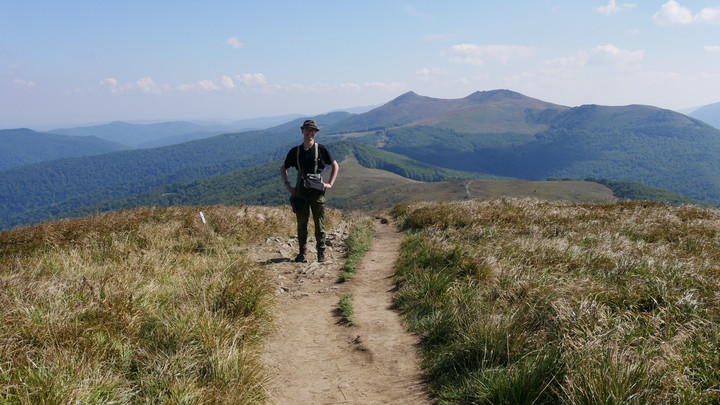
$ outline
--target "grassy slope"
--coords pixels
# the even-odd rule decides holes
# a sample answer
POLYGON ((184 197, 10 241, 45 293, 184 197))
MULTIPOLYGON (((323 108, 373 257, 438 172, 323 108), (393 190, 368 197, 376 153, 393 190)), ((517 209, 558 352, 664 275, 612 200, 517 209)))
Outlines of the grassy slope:
POLYGON ((617 404, 719 403, 720 361, 717 352, 720 342, 718 286, 720 261, 720 211, 689 207, 671 207, 654 203, 622 203, 591 205, 574 205, 528 200, 496 199, 483 201, 413 204, 396 208, 395 213, 405 229, 412 231, 404 243, 396 274, 400 290, 396 301, 412 330, 421 335, 425 369, 434 392, 443 404, 617 404))
POLYGON ((351 157, 342 163, 342 176, 334 189, 330 192, 331 200, 335 199, 346 202, 348 208, 378 212, 386 210, 399 203, 418 201, 442 201, 466 199, 468 195, 473 198, 481 198, 501 196, 512 197, 533 197, 550 200, 562 200, 582 202, 611 202, 615 200, 611 190, 604 186, 593 182, 575 181, 568 182, 564 181, 538 182, 520 181, 479 180, 475 179, 438 182, 418 182, 382 170, 370 169, 361 166, 351 157))
MULTIPOLYGON (((262 339, 271 327, 273 295, 266 273, 242 253, 250 246, 270 236, 292 236, 296 224, 289 208, 244 207, 234 208, 217 206, 130 210, 0 233, 0 316, 4 322, 0 332, 0 403, 262 403, 265 396, 263 371, 258 362, 262 339), (202 224, 198 211, 203 210, 208 225, 202 224)), ((329 224, 339 220, 338 211, 329 212, 329 224)))

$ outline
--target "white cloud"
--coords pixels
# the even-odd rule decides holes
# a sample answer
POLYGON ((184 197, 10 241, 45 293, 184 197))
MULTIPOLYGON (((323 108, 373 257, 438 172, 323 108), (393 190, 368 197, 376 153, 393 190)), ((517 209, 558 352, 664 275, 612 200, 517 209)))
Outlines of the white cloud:
POLYGON ((660 10, 653 17, 654 22, 659 25, 684 24, 689 24, 693 22, 693 17, 691 11, 687 8, 682 6, 674 0, 670 0, 662 6, 660 10))
POLYGON ((28 88, 32 88, 36 87, 36 83, 32 81, 29 81, 22 79, 17 78, 12 81, 18 86, 28 88))
POLYGON ((100 81, 101 86, 102 85, 108 85, 110 88, 111 93, 115 94, 121 91, 118 87, 118 83, 116 79, 114 78, 107 78, 100 81))
POLYGON ((644 50, 633 51, 621 49, 613 45, 601 45, 594 48, 591 52, 589 62, 594 64, 609 65, 622 69, 638 68, 644 56, 644 50))
POLYGON ((386 91, 396 91, 405 87, 405 83, 395 82, 365 82, 364 85, 365 88, 371 88, 378 89, 386 91))
POLYGON ((361 90, 361 86, 359 84, 355 83, 341 83, 339 86, 340 89, 361 90))
POLYGON ((566 70, 573 70, 583 68, 587 66, 609 66, 620 69, 634 69, 639 68, 644 56, 644 50, 633 51, 619 48, 614 45, 609 44, 607 45, 599 45, 589 51, 581 50, 575 55, 560 57, 544 61, 543 65, 549 69, 566 70))
POLYGON ((473 44, 459 44, 451 46, 445 54, 450 60, 454 62, 475 65, 482 65, 488 60, 496 60, 506 65, 511 58, 532 56, 534 50, 528 47, 513 45, 485 45, 481 46, 473 44))
POLYGON ((231 78, 227 76, 222 76, 221 79, 221 84, 226 88, 231 89, 235 87, 235 85, 232 79, 233 78, 231 78))
POLYGON ((418 80, 425 81, 429 81, 434 77, 447 75, 446 71, 440 68, 424 68, 415 72, 418 80))
POLYGON ((268 83, 265 77, 262 73, 247 73, 236 75, 232 77, 224 75, 220 79, 220 86, 211 80, 205 79, 192 84, 183 84, 177 87, 177 90, 186 91, 197 89, 207 91, 217 91, 224 88, 230 90, 234 89, 241 84, 246 86, 253 85, 264 85, 268 83))
POLYGON ((610 14, 625 10, 632 8, 637 5, 633 3, 626 3, 617 5, 616 0, 610 0, 608 4, 609 5, 598 7, 596 10, 601 13, 610 14))
POLYGON ((705 51, 706 51, 710 53, 719 53, 720 55, 720 46, 706 46, 704 47, 705 51))
POLYGON ((720 7, 713 8, 709 7, 701 10, 699 14, 695 16, 695 20, 700 23, 720 24, 720 7))
POLYGON ((202 80, 197 83, 198 87, 204 90, 215 91, 213 90, 218 90, 221 88, 218 86, 210 80, 202 80))
POLYGON ((668 0, 653 17, 654 22, 659 25, 682 25, 699 23, 720 24, 720 7, 709 7, 702 9, 698 14, 693 15, 690 9, 681 5, 676 0, 668 0))
POLYGON ((263 73, 246 73, 239 75, 235 75, 235 80, 246 85, 258 84, 262 85, 268 83, 263 73))
POLYGON ((576 55, 558 57, 551 59, 543 61, 542 65, 549 69, 554 70, 569 70, 578 69, 583 67, 587 64, 589 57, 587 52, 583 50, 579 50, 576 55))
POLYGON ((151 77, 145 77, 147 78, 142 78, 138 80, 132 85, 130 85, 130 88, 135 88, 139 89, 142 93, 149 93, 158 94, 161 92, 158 86, 156 85, 151 77))
POLYGON ((245 44, 237 37, 231 37, 225 42, 234 49, 239 50, 244 48, 245 44))
POLYGON ((117 80, 114 78, 107 78, 100 81, 100 84, 109 86, 111 93, 116 94, 130 93, 136 90, 144 93, 157 94, 161 94, 162 92, 161 88, 155 84, 151 77, 146 77, 137 80, 137 81, 124 85, 119 85, 117 80))

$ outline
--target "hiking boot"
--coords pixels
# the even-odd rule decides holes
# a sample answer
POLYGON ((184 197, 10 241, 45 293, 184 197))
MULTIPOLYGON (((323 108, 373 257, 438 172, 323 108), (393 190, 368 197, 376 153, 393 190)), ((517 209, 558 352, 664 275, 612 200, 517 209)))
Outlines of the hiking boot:
POLYGON ((300 263, 307 263, 308 261, 305 256, 306 256, 307 251, 306 246, 301 245, 299 248, 299 252, 294 261, 300 263))
POLYGON ((321 263, 326 261, 325 255, 323 250, 319 250, 321 251, 318 251, 317 256, 318 262, 322 262, 321 263))

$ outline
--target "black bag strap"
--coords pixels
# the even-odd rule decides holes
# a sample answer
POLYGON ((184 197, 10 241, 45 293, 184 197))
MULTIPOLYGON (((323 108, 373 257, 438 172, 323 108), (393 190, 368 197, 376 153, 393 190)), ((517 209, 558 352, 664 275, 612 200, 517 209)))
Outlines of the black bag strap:
MULTIPOLYGON (((314 169, 312 173, 315 174, 317 171, 318 162, 317 164, 318 155, 318 144, 314 142, 314 169)), ((300 159, 300 148, 303 147, 303 144, 299 144, 297 148, 296 155, 298 171, 302 174, 302 169, 300 159)))

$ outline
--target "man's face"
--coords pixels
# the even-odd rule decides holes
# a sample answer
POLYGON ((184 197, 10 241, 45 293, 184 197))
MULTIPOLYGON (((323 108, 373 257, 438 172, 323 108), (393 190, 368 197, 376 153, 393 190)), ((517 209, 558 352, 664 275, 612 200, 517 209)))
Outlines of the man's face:
POLYGON ((303 128, 302 130, 303 136, 304 134, 305 139, 314 139, 314 138, 318 131, 308 128, 303 128))

